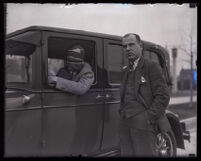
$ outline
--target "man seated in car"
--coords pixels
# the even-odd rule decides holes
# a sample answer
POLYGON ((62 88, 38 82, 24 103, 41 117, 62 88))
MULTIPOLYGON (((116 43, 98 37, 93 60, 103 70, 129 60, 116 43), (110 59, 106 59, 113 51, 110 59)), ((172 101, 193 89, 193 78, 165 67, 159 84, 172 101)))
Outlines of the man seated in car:
POLYGON ((54 86, 57 89, 75 94, 80 95, 85 94, 91 86, 94 80, 94 74, 90 65, 84 61, 85 53, 85 52, 84 48, 79 45, 74 45, 76 46, 71 47, 67 52, 64 68, 61 68, 56 74, 52 71, 49 72, 48 78, 48 82, 50 86, 54 86))

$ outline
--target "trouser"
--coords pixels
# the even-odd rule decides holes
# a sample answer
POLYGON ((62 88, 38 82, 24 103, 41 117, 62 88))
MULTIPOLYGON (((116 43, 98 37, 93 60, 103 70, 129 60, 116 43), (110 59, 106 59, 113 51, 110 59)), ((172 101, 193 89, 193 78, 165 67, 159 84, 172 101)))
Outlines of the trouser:
POLYGON ((156 137, 156 133, 153 131, 137 127, 138 126, 133 125, 131 125, 135 123, 131 117, 131 119, 121 118, 120 121, 119 133, 120 137, 120 144, 121 156, 124 157, 155 157, 157 156, 156 149, 156 142, 157 138, 156 137))

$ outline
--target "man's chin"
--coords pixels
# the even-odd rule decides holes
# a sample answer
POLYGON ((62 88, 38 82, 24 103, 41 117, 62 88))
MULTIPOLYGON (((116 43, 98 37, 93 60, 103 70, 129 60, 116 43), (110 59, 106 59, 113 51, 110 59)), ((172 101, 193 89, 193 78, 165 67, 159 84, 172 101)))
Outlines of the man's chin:
POLYGON ((129 57, 128 60, 131 61, 135 61, 136 59, 137 58, 129 57))

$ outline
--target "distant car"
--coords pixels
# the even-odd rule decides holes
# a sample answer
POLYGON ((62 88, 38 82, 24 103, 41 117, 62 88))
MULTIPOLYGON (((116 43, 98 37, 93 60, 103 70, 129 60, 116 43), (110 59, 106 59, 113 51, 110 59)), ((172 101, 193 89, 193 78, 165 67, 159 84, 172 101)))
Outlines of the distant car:
MULTIPOLYGON (((32 26, 12 33, 7 35, 6 40, 6 63, 5 72, 6 78, 5 105, 5 156, 67 156, 95 156, 99 157, 114 156, 119 156, 119 145, 118 126, 119 116, 118 111, 120 103, 120 84, 122 67, 126 65, 126 60, 122 52, 121 37, 111 35, 75 30, 48 27, 32 26), (66 50, 74 44, 79 44, 85 48, 86 52, 86 60, 92 67, 95 74, 95 80, 89 91, 85 94, 80 96, 57 90, 48 85, 48 70, 58 71, 58 69, 64 65, 66 50)), ((176 156, 176 148, 180 148, 184 149, 184 139, 190 137, 189 133, 185 129, 185 124, 179 122, 178 116, 167 110, 167 116, 171 125, 172 130, 162 135, 158 133, 158 140, 159 156, 176 156)), ((144 49, 144 57, 150 59, 154 60, 160 64, 167 82, 170 82, 169 75, 169 56, 166 50, 162 47, 153 43, 143 41, 144 49)))

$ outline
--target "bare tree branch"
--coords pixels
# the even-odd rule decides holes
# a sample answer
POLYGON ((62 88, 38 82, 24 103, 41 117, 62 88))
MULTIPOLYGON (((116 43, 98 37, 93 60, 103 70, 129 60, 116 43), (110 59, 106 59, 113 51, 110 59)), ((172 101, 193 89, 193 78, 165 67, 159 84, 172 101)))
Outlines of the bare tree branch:
POLYGON ((186 59, 182 59, 182 61, 187 62, 189 65, 190 61, 191 60, 186 59))
POLYGON ((177 46, 177 48, 181 50, 187 54, 189 56, 191 56, 191 54, 184 48, 180 46, 177 46))

